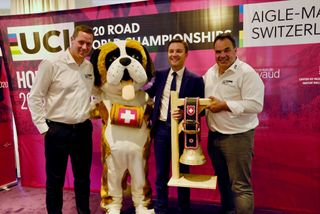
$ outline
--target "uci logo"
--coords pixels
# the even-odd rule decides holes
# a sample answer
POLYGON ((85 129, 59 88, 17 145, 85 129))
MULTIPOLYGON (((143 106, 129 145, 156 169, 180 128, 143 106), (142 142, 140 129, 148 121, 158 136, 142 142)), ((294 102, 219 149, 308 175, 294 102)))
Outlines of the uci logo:
POLYGON ((51 55, 54 55, 62 51, 64 51, 69 47, 70 41, 70 37, 73 32, 74 28, 74 23, 60 23, 62 24, 39 25, 33 26, 11 27, 8 28, 8 37, 10 46, 10 50, 12 55, 13 61, 36 60, 41 60, 51 55))

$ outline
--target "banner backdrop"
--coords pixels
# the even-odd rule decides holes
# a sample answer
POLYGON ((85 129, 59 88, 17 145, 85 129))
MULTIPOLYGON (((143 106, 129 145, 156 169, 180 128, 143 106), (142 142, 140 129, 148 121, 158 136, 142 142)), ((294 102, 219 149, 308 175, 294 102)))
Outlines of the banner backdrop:
MULTIPOLYGON (((11 96, 17 127, 21 167, 22 185, 40 187, 45 186, 43 137, 39 135, 31 120, 27 104, 27 99, 38 65, 43 58, 53 56, 67 49, 75 24, 86 24, 93 27, 95 36, 94 49, 107 42, 118 39, 133 38, 142 42, 150 52, 157 69, 168 68, 166 44, 171 38, 184 38, 191 46, 186 66, 191 70, 201 75, 215 63, 212 42, 217 34, 228 31, 234 34, 239 45, 238 52, 239 58, 252 65, 265 83, 265 108, 259 116, 261 124, 256 128, 253 167, 253 180, 256 206, 273 209, 278 209, 298 213, 318 213, 320 194, 320 140, 320 94, 320 2, 316 0, 301 1, 233 0, 213 0, 189 1, 176 0, 172 1, 153 1, 97 7, 75 10, 29 15, 0 17, 0 31, 1 41, 4 48, 4 59, 10 67, 9 77, 11 81, 11 96)), ((101 165, 100 160, 100 120, 94 122, 94 145, 93 164, 91 176, 93 190, 97 192, 100 188, 101 165)), ((206 190, 192 189, 192 199, 210 202, 219 202, 218 190, 206 190)), ((208 160, 206 165, 191 168, 193 173, 214 174, 208 160)), ((150 159, 150 179, 154 190, 155 173, 153 150, 150 159)), ((206 151, 207 130, 203 119, 202 124, 202 145, 206 151)), ((72 173, 69 166, 66 178, 66 188, 73 188, 72 173)), ((170 196, 175 197, 175 188, 170 188, 170 196)))
POLYGON ((0 188, 9 186, 17 181, 16 175, 16 169, 14 148, 13 125, 12 107, 11 105, 9 87, 9 83, 7 77, 7 70, 5 67, 2 55, 2 52, 0 48, 0 137, 0 171, 1 169, 0 178, 0 188))

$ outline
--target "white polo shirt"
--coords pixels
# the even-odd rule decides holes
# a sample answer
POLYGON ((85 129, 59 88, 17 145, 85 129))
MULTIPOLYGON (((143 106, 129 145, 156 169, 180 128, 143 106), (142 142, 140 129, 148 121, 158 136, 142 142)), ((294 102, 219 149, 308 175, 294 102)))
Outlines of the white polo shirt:
POLYGON ((75 124, 83 122, 89 118, 89 114, 91 97, 93 91, 94 77, 92 64, 88 60, 84 60, 81 65, 78 65, 73 58, 68 50, 54 59, 45 59, 40 64, 30 94, 28 102, 33 121, 41 134, 49 130, 45 120, 47 119, 68 124, 75 124))
POLYGON ((225 101, 231 111, 222 111, 217 113, 213 113, 208 110, 207 109, 206 116, 208 128, 212 131, 217 131, 224 134, 233 134, 245 132, 258 126, 259 123, 257 114, 263 110, 264 96, 264 85, 260 77, 252 67, 246 63, 236 58, 236 61, 226 70, 224 74, 219 75, 218 69, 218 65, 216 64, 210 68, 208 70, 203 77, 205 85, 205 97, 213 96, 220 100, 225 101))

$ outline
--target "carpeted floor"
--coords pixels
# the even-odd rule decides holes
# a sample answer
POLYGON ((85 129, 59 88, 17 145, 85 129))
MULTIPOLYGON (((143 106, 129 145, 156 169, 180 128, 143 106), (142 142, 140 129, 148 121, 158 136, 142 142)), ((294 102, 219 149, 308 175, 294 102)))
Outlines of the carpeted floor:
MULTIPOLYGON (((37 188, 23 187, 19 184, 9 188, 6 190, 0 190, 0 214, 14 214, 18 213, 27 214, 46 214, 45 201, 45 188, 37 188)), ((219 206, 200 203, 192 203, 190 211, 196 214, 214 214, 219 212, 219 206)), ((76 214, 74 195, 74 192, 70 190, 64 190, 64 197, 63 214, 76 214)), ((92 191, 90 199, 90 208, 92 214, 100 214, 105 213, 100 208, 100 194, 92 191)), ((123 210, 121 214, 135 214, 134 209, 130 198, 126 198, 123 202, 123 210)), ((254 214, 284 214, 284 212, 276 211, 264 210, 256 209, 254 214)), ((170 201, 170 214, 176 214, 176 201, 170 201)))

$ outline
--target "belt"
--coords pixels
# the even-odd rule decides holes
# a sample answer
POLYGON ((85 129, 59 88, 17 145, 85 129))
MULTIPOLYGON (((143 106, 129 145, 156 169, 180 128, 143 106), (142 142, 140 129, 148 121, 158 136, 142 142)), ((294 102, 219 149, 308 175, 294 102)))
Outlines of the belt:
POLYGON ((171 123, 170 125, 167 121, 158 120, 158 125, 160 125, 166 127, 171 127, 171 123))
POLYGON ((73 124, 68 124, 60 122, 56 122, 51 120, 46 119, 46 122, 49 126, 50 124, 59 126, 69 128, 75 129, 83 127, 89 120, 88 118, 86 121, 85 121, 81 123, 73 124))
POLYGON ((248 132, 254 131, 256 129, 254 128, 247 131, 238 133, 230 134, 225 134, 217 131, 213 131, 209 129, 209 133, 210 133, 215 136, 229 136, 233 135, 242 134, 248 132))

